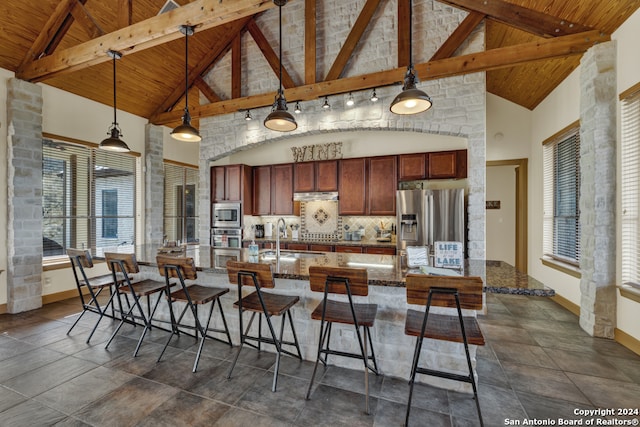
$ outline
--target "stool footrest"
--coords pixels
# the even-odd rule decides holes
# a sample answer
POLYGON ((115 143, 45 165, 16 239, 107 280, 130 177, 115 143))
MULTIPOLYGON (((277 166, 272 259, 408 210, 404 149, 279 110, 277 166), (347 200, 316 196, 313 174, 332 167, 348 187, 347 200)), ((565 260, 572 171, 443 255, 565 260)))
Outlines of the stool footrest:
MULTIPOLYGON (((324 349, 320 351, 323 354, 328 354, 341 356, 345 357, 354 358, 362 360, 362 355, 358 353, 345 352, 337 350, 324 349)), ((367 367, 374 373, 379 376, 379 373, 376 368, 371 367, 367 362, 367 367)), ((373 356, 368 355, 367 358, 369 360, 374 360, 373 356)), ((321 359, 320 360, 326 365, 326 362, 321 359)))
POLYGON ((422 374, 444 378, 459 381, 470 383, 473 381, 471 377, 467 375, 464 375, 441 371, 426 368, 416 367, 416 373, 422 374))

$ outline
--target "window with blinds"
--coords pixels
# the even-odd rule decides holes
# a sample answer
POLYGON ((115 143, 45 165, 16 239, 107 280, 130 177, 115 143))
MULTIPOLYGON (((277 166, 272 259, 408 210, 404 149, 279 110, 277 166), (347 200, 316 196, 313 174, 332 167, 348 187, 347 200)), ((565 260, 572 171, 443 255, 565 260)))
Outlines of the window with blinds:
POLYGON ((580 218, 579 213, 580 147, 579 130, 578 126, 573 126, 557 136, 545 141, 543 149, 544 175, 544 185, 543 248, 544 256, 579 267, 580 255, 580 218))
POLYGON ((170 163, 164 163, 165 186, 164 197, 164 234, 166 240, 186 242, 197 242, 198 220, 198 187, 199 178, 198 169, 170 163))
POLYGON ((135 236, 136 160, 132 155, 108 152, 94 148, 71 143, 44 139, 43 144, 43 257, 65 256, 67 248, 85 248, 98 250, 115 246, 133 245, 135 236))
POLYGON ((640 87, 637 90, 622 98, 621 107, 621 219, 622 258, 621 273, 623 283, 629 282, 640 283, 640 248, 639 233, 640 165, 640 87))

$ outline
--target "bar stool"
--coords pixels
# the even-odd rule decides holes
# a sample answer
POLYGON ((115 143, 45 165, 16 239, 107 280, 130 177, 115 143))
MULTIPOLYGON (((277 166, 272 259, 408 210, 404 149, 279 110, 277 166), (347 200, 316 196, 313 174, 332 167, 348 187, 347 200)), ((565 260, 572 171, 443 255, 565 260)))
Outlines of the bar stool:
POLYGON ((379 374, 370 332, 370 328, 373 327, 377 311, 377 305, 368 303, 354 303, 353 296, 368 296, 368 278, 367 269, 361 268, 309 266, 310 285, 311 291, 324 293, 323 301, 314 310, 311 315, 312 319, 321 320, 321 324, 316 362, 306 396, 307 401, 310 397, 319 361, 326 366, 329 354, 359 359, 363 360, 365 377, 365 412, 369 415, 369 369, 377 375, 379 374), (333 323, 337 323, 354 325, 361 353, 352 353, 334 350, 330 349, 331 328, 333 323), (328 299, 329 294, 340 294, 347 295, 348 302, 337 301, 328 299), (364 340, 361 335, 360 326, 364 332, 364 340), (371 349, 371 356, 368 352, 367 343, 371 349), (369 360, 373 360, 373 367, 369 364, 369 360), (325 330, 325 322, 328 324, 325 330))
POLYGON ((185 280, 197 280, 197 273, 193 258, 160 255, 156 258, 160 274, 165 277, 166 289, 172 327, 172 332, 157 360, 160 361, 173 336, 180 334, 180 328, 193 329, 197 340, 199 333, 201 338, 192 372, 196 372, 203 346, 206 338, 212 339, 232 345, 231 339, 221 302, 219 298, 229 292, 228 288, 207 287, 196 284, 186 285, 185 280), (217 302, 225 329, 209 328, 212 315, 217 302), (203 326, 198 317, 198 306, 207 304, 211 303, 206 322, 203 326), (174 302, 186 303, 177 320, 174 314, 173 307, 174 302), (194 325, 181 323, 188 309, 191 311, 194 321, 194 325), (170 278, 177 278, 181 288, 171 292, 170 278), (208 334, 209 331, 214 332, 225 333, 227 337, 227 342, 208 334))
POLYGON ((478 397, 476 384, 468 345, 484 345, 485 341, 476 318, 468 316, 463 317, 461 309, 480 310, 483 304, 482 296, 483 284, 481 277, 465 277, 433 276, 414 274, 406 274, 406 291, 408 303, 426 306, 425 312, 408 309, 405 325, 405 334, 417 337, 410 379, 410 389, 406 415, 405 425, 408 426, 414 384, 417 373, 470 383, 472 387, 477 410, 481 426, 484 426, 478 397), (468 375, 462 375, 419 366, 419 360, 424 338, 454 342, 463 343, 468 366, 468 375), (429 314, 431 306, 456 308, 458 315, 434 314, 429 314))
POLYGON ((278 374, 281 354, 284 353, 302 360, 302 357, 290 310, 299 300, 298 296, 281 295, 269 292, 264 292, 262 288, 274 288, 275 286, 270 264, 261 264, 235 261, 229 260, 227 264, 228 277, 230 282, 238 285, 238 301, 233 305, 238 307, 239 313, 240 346, 227 376, 229 380, 245 343, 259 350, 261 342, 275 345, 277 354, 272 387, 272 392, 276 391, 278 374), (294 341, 283 341, 283 336, 285 320, 288 317, 294 341), (248 334, 256 314, 259 314, 258 337, 248 334), (279 336, 277 336, 271 321, 271 316, 282 316, 279 336), (271 337, 263 337, 261 333, 261 326, 263 314, 266 320, 271 337), (243 328, 243 312, 249 310, 252 314, 246 329, 243 328), (242 297, 242 286, 252 286, 256 291, 242 297), (282 348, 283 345, 295 346, 297 355, 282 348), (256 346, 246 340, 257 342, 256 346))
POLYGON ((88 311, 99 314, 99 317, 85 343, 89 343, 100 322, 105 316, 110 318, 115 319, 115 311, 113 305, 114 298, 117 294, 116 287, 116 283, 121 284, 124 278, 120 276, 116 277, 110 274, 88 278, 84 269, 93 268, 93 261, 89 250, 68 248, 67 251, 71 264, 83 311, 67 332, 69 334, 84 315, 88 311), (100 305, 98 298, 102 291, 108 288, 110 293, 107 303, 103 306, 100 305), (87 302, 83 288, 87 289, 90 297, 87 302), (111 307, 111 314, 107 313, 111 307))
POLYGON ((119 324, 106 344, 104 349, 107 349, 125 322, 131 323, 135 325, 137 320, 141 321, 144 325, 144 329, 138 340, 133 356, 137 356, 141 344, 148 330, 152 328, 151 322, 159 304, 162 294, 167 291, 167 287, 164 281, 157 281, 149 279, 145 279, 133 282, 130 275, 139 273, 139 267, 134 253, 105 253, 105 258, 108 266, 112 273, 114 281, 118 273, 122 273, 126 274, 120 286, 117 287, 117 293, 133 297, 133 304, 129 308, 125 314, 124 310, 119 324), (141 297, 146 297, 147 307, 146 315, 140 303, 141 297), (158 297, 152 309, 150 296, 158 293, 158 297), (134 308, 137 308, 137 314, 134 314, 134 308))

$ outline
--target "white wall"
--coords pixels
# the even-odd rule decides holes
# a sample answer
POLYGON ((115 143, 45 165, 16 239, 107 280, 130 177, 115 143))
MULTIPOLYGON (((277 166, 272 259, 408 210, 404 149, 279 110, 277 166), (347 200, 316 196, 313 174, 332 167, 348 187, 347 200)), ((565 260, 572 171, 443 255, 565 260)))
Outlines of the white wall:
POLYGON ((523 158, 529 158, 531 154, 531 141, 532 119, 531 111, 507 100, 487 92, 487 143, 486 150, 487 156, 487 161, 520 159, 523 158))
MULTIPOLYGON (((640 37, 640 10, 638 10, 613 34, 612 38, 617 44, 617 77, 618 93, 621 93, 640 82, 640 56, 638 52, 638 41, 640 37)), ((637 313, 640 309, 640 304, 624 297, 618 294, 617 315, 617 327, 640 341, 640 324, 637 313)), ((618 274, 617 279, 620 284, 620 268, 621 264, 620 249, 620 227, 618 227, 618 264, 617 268, 618 274)), ((618 120, 618 139, 620 142, 620 120, 618 120)), ((620 196, 618 192, 618 212, 620 212, 620 196)), ((619 148, 618 144, 618 163, 620 164, 619 148)), ((618 182, 620 182, 620 172, 618 168, 618 182)), ((618 118, 620 118, 620 110, 618 105, 618 118)))

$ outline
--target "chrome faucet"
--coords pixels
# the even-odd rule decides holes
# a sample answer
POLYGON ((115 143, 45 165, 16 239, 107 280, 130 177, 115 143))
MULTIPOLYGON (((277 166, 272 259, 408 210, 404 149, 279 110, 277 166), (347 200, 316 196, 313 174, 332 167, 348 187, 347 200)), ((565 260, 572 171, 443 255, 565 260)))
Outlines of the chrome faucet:
POLYGON ((283 227, 283 231, 284 229, 286 233, 286 224, 284 218, 280 217, 277 221, 276 226, 276 259, 279 260, 280 254, 280 223, 282 220, 283 227))

